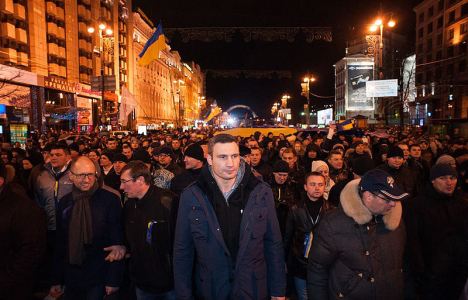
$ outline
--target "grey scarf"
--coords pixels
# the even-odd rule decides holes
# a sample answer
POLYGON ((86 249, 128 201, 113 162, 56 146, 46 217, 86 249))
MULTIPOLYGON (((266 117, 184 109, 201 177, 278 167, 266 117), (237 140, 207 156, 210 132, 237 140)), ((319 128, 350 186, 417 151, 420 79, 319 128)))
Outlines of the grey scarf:
POLYGON ((90 190, 85 192, 73 187, 72 194, 74 203, 70 218, 69 229, 69 263, 75 265, 81 265, 85 258, 85 245, 91 245, 93 237, 92 220, 90 201, 94 193, 99 188, 97 180, 94 185, 90 190))

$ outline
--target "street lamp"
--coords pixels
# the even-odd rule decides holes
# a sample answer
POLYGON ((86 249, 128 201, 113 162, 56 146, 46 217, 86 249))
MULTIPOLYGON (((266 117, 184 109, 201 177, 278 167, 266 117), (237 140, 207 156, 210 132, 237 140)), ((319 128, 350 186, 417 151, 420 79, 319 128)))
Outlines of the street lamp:
MULTIPOLYGON (((97 121, 95 125, 100 125, 101 121, 100 115, 104 118, 104 112, 105 80, 105 69, 104 65, 105 61, 104 55, 106 51, 109 56, 113 54, 112 43, 112 38, 113 32, 112 28, 107 26, 106 24, 102 22, 98 24, 99 42, 99 53, 101 60, 101 67, 100 71, 101 79, 101 100, 98 106, 98 112, 97 121), (104 39, 110 39, 111 41, 110 46, 105 47, 104 39), (101 113, 99 113, 99 106, 101 109, 101 113)), ((91 26, 87 28, 88 33, 92 34, 96 31, 94 27, 91 26)))
POLYGON ((310 83, 316 81, 316 79, 317 78, 313 77, 306 76, 301 84, 301 86, 302 90, 301 95, 305 96, 307 100, 307 105, 305 106, 306 122, 308 128, 310 124, 310 116, 309 112, 310 106, 310 83))
POLYGON ((382 18, 379 18, 374 21, 374 23, 370 25, 369 30, 371 32, 375 32, 379 31, 379 37, 380 35, 379 44, 379 60, 378 65, 380 70, 378 71, 381 71, 383 64, 383 33, 384 27, 387 27, 392 28, 396 26, 396 21, 392 18, 390 18, 387 22, 385 26, 382 18))

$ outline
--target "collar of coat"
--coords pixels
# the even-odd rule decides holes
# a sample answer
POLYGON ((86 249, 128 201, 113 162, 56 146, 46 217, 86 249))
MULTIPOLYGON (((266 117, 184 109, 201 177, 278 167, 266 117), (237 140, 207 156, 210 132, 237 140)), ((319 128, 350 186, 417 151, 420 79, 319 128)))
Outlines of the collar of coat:
MULTIPOLYGON (((351 217, 354 221, 360 225, 366 224, 373 219, 373 215, 363 203, 359 194, 359 185, 360 179, 356 179, 349 182, 344 188, 340 195, 340 202, 344 212, 347 216, 351 217)), ((402 212, 402 207, 400 202, 396 202, 395 207, 387 214, 383 216, 383 221, 387 229, 392 231, 396 229, 399 225, 401 220, 402 212)))

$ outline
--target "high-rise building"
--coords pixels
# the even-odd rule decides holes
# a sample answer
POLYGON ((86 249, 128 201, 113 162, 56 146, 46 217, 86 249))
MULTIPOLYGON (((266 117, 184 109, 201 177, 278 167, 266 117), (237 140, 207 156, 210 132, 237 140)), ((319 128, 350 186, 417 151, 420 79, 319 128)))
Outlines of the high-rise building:
POLYGON ((426 112, 426 121, 435 124, 439 122, 452 123, 457 120, 468 118, 468 70, 467 66, 468 56, 468 0, 425 0, 414 8, 416 15, 416 79, 417 97, 415 105, 423 107, 426 112))

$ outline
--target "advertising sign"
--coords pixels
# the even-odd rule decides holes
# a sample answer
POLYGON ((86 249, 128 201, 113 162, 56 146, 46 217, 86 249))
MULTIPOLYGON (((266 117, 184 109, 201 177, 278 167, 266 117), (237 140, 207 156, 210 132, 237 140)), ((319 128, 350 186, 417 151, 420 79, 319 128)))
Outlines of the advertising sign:
POLYGON ((91 125, 92 123, 92 106, 91 99, 81 97, 77 97, 77 119, 78 125, 91 125))
POLYGON ((382 80, 368 81, 366 84, 366 96, 369 97, 397 97, 398 95, 398 80, 396 79, 392 79, 388 80, 382 80))
POLYGON ((330 123, 333 119, 333 109, 331 108, 327 108, 329 109, 319 110, 317 113, 317 124, 320 125, 326 125, 330 123))
POLYGON ((369 60, 362 61, 348 62, 347 68, 348 72, 347 93, 346 110, 353 111, 374 110, 374 99, 366 96, 366 82, 373 80, 373 61, 369 60))

